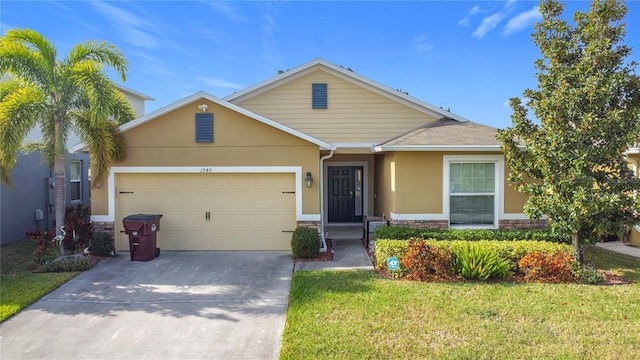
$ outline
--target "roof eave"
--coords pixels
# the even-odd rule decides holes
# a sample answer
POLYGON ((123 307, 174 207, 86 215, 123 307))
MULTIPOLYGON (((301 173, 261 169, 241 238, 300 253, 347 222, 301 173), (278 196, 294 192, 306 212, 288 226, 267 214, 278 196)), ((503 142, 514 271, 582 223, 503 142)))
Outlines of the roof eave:
MULTIPOLYGON (((329 143, 320 140, 286 126, 223 100, 203 91, 201 91, 189 96, 140 117, 130 122, 123 124, 118 127, 120 133, 130 130, 156 118, 175 110, 192 102, 202 98, 239 113, 270 126, 317 145, 322 150, 335 150, 335 146, 329 143)), ((82 151, 88 151, 84 143, 81 143, 73 147, 73 152, 82 151)))
POLYGON ((394 151, 420 151, 424 152, 447 151, 463 152, 464 151, 476 152, 489 151, 501 151, 501 145, 390 145, 388 146, 382 145, 373 147, 371 150, 376 153, 394 151))

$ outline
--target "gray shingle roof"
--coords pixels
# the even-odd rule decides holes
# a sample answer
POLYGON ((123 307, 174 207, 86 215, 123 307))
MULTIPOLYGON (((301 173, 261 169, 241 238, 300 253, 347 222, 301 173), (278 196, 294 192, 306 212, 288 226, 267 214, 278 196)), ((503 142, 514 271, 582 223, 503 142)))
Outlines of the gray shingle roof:
POLYGON ((469 121, 467 122, 461 122, 449 119, 442 119, 435 122, 416 129, 404 135, 381 144, 379 146, 450 146, 500 146, 501 142, 496 139, 498 129, 469 121))

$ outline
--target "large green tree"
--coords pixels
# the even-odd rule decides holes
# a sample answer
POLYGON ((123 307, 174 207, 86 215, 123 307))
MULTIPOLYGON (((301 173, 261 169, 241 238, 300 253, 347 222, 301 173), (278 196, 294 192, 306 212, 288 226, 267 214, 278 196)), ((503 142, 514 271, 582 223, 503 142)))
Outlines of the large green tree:
POLYGON ((42 35, 30 29, 11 29, 0 38, 0 71, 4 80, 0 85, 0 181, 12 186, 11 171, 16 162, 17 154, 23 147, 24 139, 32 128, 39 126, 42 133, 42 142, 35 147, 42 151, 45 159, 53 166, 56 231, 60 235, 60 225, 64 223, 66 191, 66 178, 65 159, 67 152, 66 140, 73 130, 89 148, 93 184, 99 184, 108 174, 111 162, 122 160, 126 156, 123 139, 117 130, 117 125, 132 120, 135 116, 134 111, 122 93, 117 90, 108 76, 107 70, 114 70, 124 82, 128 65, 125 57, 118 48, 105 42, 88 41, 74 46, 65 59, 58 59, 55 47, 42 35))
POLYGON ((632 49, 622 43, 625 33, 623 20, 626 14, 625 4, 612 0, 593 0, 588 12, 575 12, 572 25, 560 18, 565 7, 556 0, 544 0, 540 2, 541 22, 536 24, 533 39, 543 55, 535 63, 539 88, 524 90, 525 104, 518 98, 511 98, 512 126, 499 132, 498 138, 502 141, 507 164, 512 170, 508 178, 519 190, 529 195, 524 211, 532 218, 547 217, 551 230, 572 235, 576 260, 582 261, 582 245, 595 241, 599 234, 615 233, 638 221, 639 205, 634 193, 640 188, 640 182, 630 169, 625 158, 625 150, 638 143, 640 132, 640 81, 635 72, 636 63, 627 61, 632 49), (529 109, 533 111, 533 119, 528 118, 529 109))

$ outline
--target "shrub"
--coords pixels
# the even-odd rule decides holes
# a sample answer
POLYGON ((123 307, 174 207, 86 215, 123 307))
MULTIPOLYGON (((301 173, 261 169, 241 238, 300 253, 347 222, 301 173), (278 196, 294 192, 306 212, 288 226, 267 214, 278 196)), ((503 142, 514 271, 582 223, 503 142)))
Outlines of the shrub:
POLYGON ((586 284, 597 284, 605 280, 604 275, 599 272, 593 267, 585 265, 581 265, 577 262, 574 262, 573 274, 577 280, 581 283, 586 284))
MULTIPOLYGON (((490 252, 495 253, 498 258, 508 260, 511 272, 519 272, 520 268, 518 264, 521 259, 529 253, 537 251, 541 252, 554 253, 558 251, 565 252, 570 254, 573 250, 572 246, 567 244, 562 244, 544 241, 496 241, 482 240, 473 242, 472 245, 480 247, 490 252)), ((376 267, 380 269, 386 268, 386 262, 388 258, 394 256, 399 259, 403 259, 406 254, 409 250, 409 241, 403 240, 397 240, 381 239, 376 241, 376 267)), ((440 248, 445 248, 456 254, 471 243, 468 241, 456 240, 452 241, 444 240, 425 240, 426 244, 440 248)), ((401 276, 405 275, 407 270, 401 261, 400 266, 396 273, 401 276)))
POLYGON ((553 283, 574 282, 576 279, 573 273, 574 267, 574 259, 570 252, 566 251, 559 251, 552 253, 538 251, 534 251, 523 257, 519 262, 520 269, 524 276, 525 281, 548 282, 553 283))
POLYGON ((407 270, 406 277, 411 280, 416 280, 421 281, 450 279, 455 277, 455 255, 448 249, 427 244, 424 240, 412 240, 407 243, 408 250, 401 262, 407 270))
POLYGON ((571 239, 567 236, 555 234, 547 230, 503 230, 481 229, 447 229, 443 230, 431 229, 417 229, 398 226, 376 227, 375 234, 376 239, 386 239, 407 240, 411 238, 445 240, 465 240, 469 241, 490 240, 512 241, 517 240, 530 240, 547 241, 559 243, 571 243, 571 239))
POLYGON ((38 264, 45 264, 51 261, 60 256, 60 252, 58 247, 54 239, 55 235, 55 231, 51 230, 52 231, 38 231, 32 232, 26 231, 26 237, 36 240, 36 251, 35 262, 38 264))
MULTIPOLYGON (((408 251, 408 242, 404 240, 395 240, 381 239, 376 241, 375 248, 376 268, 381 269, 385 269, 387 266, 387 260, 391 257, 395 257, 402 260, 408 251)), ((406 269, 400 260, 399 268, 394 272, 400 276, 404 276, 406 273, 406 269)))
POLYGON ((37 272, 67 272, 84 271, 92 268, 94 264, 90 256, 75 256, 55 261, 49 262, 41 267, 37 272))
POLYGON ((115 249, 114 245, 113 238, 109 233, 103 232, 95 232, 91 238, 89 249, 92 254, 99 256, 110 256, 115 249))
POLYGON ((485 280, 489 278, 509 278, 512 274, 510 270, 511 264, 507 259, 503 259, 490 249, 485 248, 476 244, 467 243, 466 246, 459 248, 455 251, 456 257, 456 264, 459 274, 463 277, 468 279, 485 280))
POLYGON ((297 227, 292 235, 291 244, 292 251, 294 258, 314 258, 318 256, 320 247, 320 242, 317 229, 306 227, 297 227))
POLYGON ((65 239, 63 241, 65 249, 76 252, 82 250, 89 245, 89 242, 93 234, 93 225, 90 220, 90 208, 82 204, 77 204, 66 208, 64 229, 66 233, 65 239))

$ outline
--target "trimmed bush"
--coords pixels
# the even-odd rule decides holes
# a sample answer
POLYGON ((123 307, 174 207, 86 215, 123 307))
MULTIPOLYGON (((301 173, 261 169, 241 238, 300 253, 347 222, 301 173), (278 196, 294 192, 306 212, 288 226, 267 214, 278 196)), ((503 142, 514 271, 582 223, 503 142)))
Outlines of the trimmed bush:
POLYGON ((301 258, 306 259, 318 257, 320 246, 320 241, 317 229, 306 227, 297 227, 292 236, 291 243, 291 247, 294 258, 301 258))
POLYGON ((65 258, 57 261, 53 261, 41 267, 37 272, 69 272, 84 271, 92 268, 94 265, 92 258, 89 256, 73 256, 75 257, 65 258))
POLYGON ((503 230, 481 229, 447 229, 443 230, 427 229, 419 229, 397 226, 390 226, 388 227, 379 227, 375 229, 375 235, 376 239, 388 239, 407 240, 411 238, 442 240, 464 240, 468 241, 491 240, 509 241, 522 240, 529 240, 546 241, 560 243, 571 243, 570 237, 554 234, 547 230, 503 230))
POLYGON ((407 270, 406 278, 410 280, 426 281, 433 280, 445 280, 454 278, 456 273, 455 259, 455 255, 448 249, 427 244, 424 240, 410 240, 408 244, 408 251, 401 261, 404 266, 407 270))
POLYGON ((558 251, 554 253, 550 253, 538 251, 534 251, 523 257, 519 262, 520 269, 524 276, 525 281, 557 283, 574 282, 576 279, 573 273, 575 260, 570 252, 562 251, 558 251))
POLYGON ((115 251, 114 243, 113 238, 109 233, 103 232, 97 232, 92 235, 90 242, 90 246, 89 249, 92 254, 99 256, 111 256, 113 251, 115 251))
POLYGON ((470 279, 480 280, 484 281, 490 278, 508 278, 512 276, 510 269, 511 267, 509 260, 500 258, 492 249, 486 248, 475 243, 468 243, 464 246, 459 248, 455 251, 456 257, 456 266, 460 275, 465 278, 470 279))

